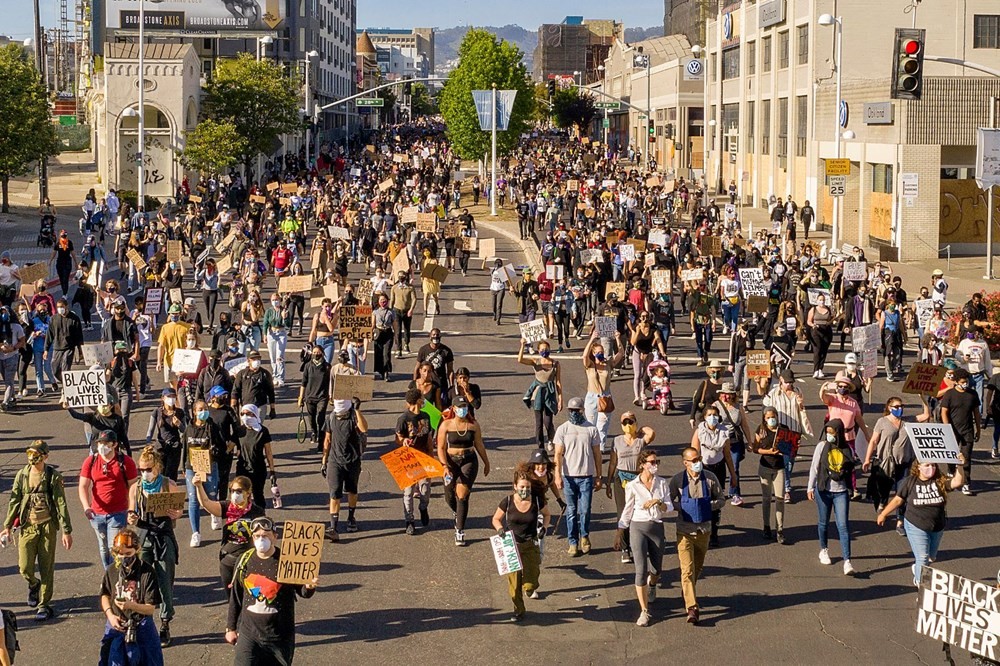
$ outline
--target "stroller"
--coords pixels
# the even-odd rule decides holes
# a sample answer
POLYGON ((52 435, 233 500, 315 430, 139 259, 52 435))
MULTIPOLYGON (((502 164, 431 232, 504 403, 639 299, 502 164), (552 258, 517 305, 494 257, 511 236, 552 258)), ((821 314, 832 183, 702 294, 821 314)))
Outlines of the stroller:
POLYGON ((666 360, 657 357, 648 365, 647 369, 652 397, 646 400, 643 406, 643 410, 658 409, 662 415, 666 415, 670 409, 677 410, 672 397, 670 374, 670 365, 666 360), (662 368, 663 372, 659 372, 662 368))
POLYGON ((55 240, 54 230, 55 218, 51 215, 43 215, 40 219, 40 227, 36 243, 36 247, 53 247, 55 240))

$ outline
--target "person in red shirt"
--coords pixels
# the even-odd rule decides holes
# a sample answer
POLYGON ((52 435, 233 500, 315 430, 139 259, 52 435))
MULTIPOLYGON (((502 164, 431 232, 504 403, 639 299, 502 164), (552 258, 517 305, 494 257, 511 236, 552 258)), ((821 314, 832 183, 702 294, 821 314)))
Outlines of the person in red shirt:
POLYGON ((278 241, 278 247, 272 252, 272 267, 276 280, 288 275, 292 264, 294 260, 294 254, 287 246, 286 240, 282 239, 278 241))
POLYGON ((123 453, 119 453, 117 438, 113 431, 104 430, 98 434, 96 440, 97 453, 86 457, 81 469, 78 488, 79 498, 85 514, 97 534, 102 565, 106 569, 111 565, 113 558, 109 548, 119 531, 126 526, 129 487, 140 477, 135 462, 123 453))

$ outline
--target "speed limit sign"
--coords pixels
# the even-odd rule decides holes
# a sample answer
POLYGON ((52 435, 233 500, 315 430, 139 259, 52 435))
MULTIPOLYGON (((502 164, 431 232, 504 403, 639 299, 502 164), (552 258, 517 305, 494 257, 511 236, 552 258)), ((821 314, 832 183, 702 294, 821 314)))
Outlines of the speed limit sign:
POLYGON ((830 196, 844 196, 846 192, 846 186, 847 176, 829 176, 829 190, 830 196))

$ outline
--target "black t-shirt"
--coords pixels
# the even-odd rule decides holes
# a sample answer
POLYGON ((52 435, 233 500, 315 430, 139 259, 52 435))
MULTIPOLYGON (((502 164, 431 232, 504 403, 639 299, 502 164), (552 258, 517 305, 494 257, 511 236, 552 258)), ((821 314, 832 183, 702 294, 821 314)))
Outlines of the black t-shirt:
POLYGON ((900 485, 898 495, 906 504, 905 518, 919 529, 929 532, 936 532, 944 529, 946 520, 946 498, 941 492, 935 479, 925 481, 909 475, 900 485))
POLYGON ((227 628, 234 629, 243 637, 256 642, 267 643, 294 644, 295 626, 295 595, 305 598, 311 597, 315 591, 305 589, 299 585, 277 583, 279 555, 277 547, 271 557, 263 559, 255 553, 248 558, 244 568, 239 571, 230 596, 227 628))
POLYGON ((330 435, 330 444, 329 461, 340 466, 359 464, 361 459, 362 451, 362 438, 357 426, 357 422, 352 409, 342 418, 338 418, 336 413, 328 414, 324 430, 330 435))
MULTIPOLYGON (((760 454, 760 466, 765 469, 778 470, 784 468, 783 454, 760 454)), ((780 425, 776 431, 765 430, 762 441, 758 446, 759 449, 769 450, 778 448, 776 440, 780 432, 789 430, 780 425)))
POLYGON ((429 416, 424 411, 416 414, 408 411, 400 415, 397 421, 395 432, 402 438, 413 439, 411 447, 425 454, 432 455, 433 430, 429 416))
POLYGON ((126 619, 127 614, 119 609, 117 605, 113 603, 116 598, 122 598, 144 604, 150 604, 157 607, 161 602, 161 598, 155 572, 151 565, 144 562, 137 558, 128 570, 122 570, 120 563, 116 561, 106 571, 102 581, 101 590, 101 595, 109 597, 112 601, 110 607, 115 615, 122 619, 126 619))
POLYGON ((979 398, 976 392, 969 389, 962 391, 952 389, 947 392, 941 402, 942 409, 948 408, 949 421, 953 426, 957 436, 968 442, 972 442, 975 438, 975 421, 974 412, 979 410, 980 404, 979 398))
POLYGON ((443 344, 439 344, 437 349, 432 349, 429 343, 419 348, 417 359, 418 363, 422 363, 427 362, 433 367, 439 379, 439 383, 443 386, 448 387, 448 366, 454 362, 454 355, 451 349, 447 346, 443 344))
POLYGON ((992 394, 991 404, 990 406, 993 411, 1000 410, 1000 371, 992 375, 991 379, 987 383, 987 387, 991 387, 993 389, 992 394))
POLYGON ((512 533, 516 542, 521 543, 538 539, 541 509, 545 504, 544 497, 533 493, 531 497, 531 504, 527 512, 518 511, 512 495, 505 496, 499 503, 499 508, 505 512, 507 527, 512 533))
POLYGON ((262 425, 259 432, 241 425, 236 428, 236 433, 239 438, 239 453, 241 465, 249 474, 263 476, 267 470, 267 464, 265 452, 265 445, 271 443, 272 440, 268 429, 262 425))
MULTIPOLYGON (((241 516, 237 512, 230 501, 226 500, 220 501, 222 516, 225 523, 222 533, 221 551, 223 555, 242 553, 246 550, 253 547, 250 525, 254 519, 265 515, 264 508, 253 504, 251 499, 250 504, 241 516)), ((228 489, 224 491, 220 489, 220 494, 228 493, 228 489)))

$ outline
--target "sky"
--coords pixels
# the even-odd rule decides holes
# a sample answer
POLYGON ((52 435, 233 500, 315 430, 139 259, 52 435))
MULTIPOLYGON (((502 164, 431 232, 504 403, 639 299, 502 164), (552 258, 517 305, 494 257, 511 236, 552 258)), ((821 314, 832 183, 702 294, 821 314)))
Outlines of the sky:
MULTIPOLYGON (((448 28, 465 24, 498 26, 516 24, 529 29, 535 29, 543 23, 559 23, 568 15, 581 15, 587 18, 612 19, 624 22, 626 27, 650 27, 662 25, 664 5, 663 0, 632 0, 626 3, 610 3, 606 0, 574 0, 570 2, 541 2, 537 0, 506 0, 501 3, 473 0, 358 0, 358 27, 386 27, 397 28, 430 27, 448 28), (607 9, 614 4, 614 10, 607 9)), ((0 15, 6 16, 0 33, 21 40, 31 36, 33 21, 31 0, 0 0, 0 15)), ((54 26, 57 17, 58 0, 40 0, 43 26, 54 26)))

